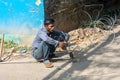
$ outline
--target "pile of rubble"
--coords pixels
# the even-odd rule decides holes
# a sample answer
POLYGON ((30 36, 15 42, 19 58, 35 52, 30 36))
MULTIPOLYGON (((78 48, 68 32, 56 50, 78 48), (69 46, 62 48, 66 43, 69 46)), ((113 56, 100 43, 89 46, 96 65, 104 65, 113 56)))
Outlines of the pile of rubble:
POLYGON ((69 32, 70 36, 70 41, 69 39, 70 47, 71 50, 75 48, 77 49, 75 50, 83 48, 87 48, 89 46, 100 42, 104 40, 103 39, 107 36, 108 31, 103 30, 99 28, 88 28, 82 29, 84 28, 78 28, 80 29, 73 30, 69 32))

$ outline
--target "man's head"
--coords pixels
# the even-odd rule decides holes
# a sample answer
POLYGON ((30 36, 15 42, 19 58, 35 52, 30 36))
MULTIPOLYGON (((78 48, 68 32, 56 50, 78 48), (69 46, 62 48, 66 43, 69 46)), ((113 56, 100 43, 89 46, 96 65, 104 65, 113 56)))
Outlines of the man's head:
POLYGON ((54 30, 54 21, 55 23, 54 19, 48 18, 50 19, 45 19, 44 21, 44 25, 48 32, 50 32, 54 30))

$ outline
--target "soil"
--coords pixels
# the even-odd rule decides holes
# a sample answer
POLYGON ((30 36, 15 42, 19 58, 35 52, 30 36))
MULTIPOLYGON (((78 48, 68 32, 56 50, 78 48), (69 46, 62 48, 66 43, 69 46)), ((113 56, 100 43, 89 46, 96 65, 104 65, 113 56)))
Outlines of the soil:
POLYGON ((99 28, 94 29, 90 28, 91 29, 80 29, 74 30, 68 33, 71 35, 70 42, 68 50, 73 52, 75 59, 70 61, 68 53, 67 55, 66 53, 68 52, 58 49, 57 48, 56 55, 57 55, 60 57, 55 59, 51 62, 54 64, 54 67, 49 69, 50 68, 45 68, 44 64, 42 62, 40 63, 36 62, 36 61, 29 53, 17 54, 19 53, 14 53, 8 61, 2 62, 0 64, 0 76, 1 80, 119 80, 120 78, 120 45, 120 26, 115 26, 115 28, 113 30, 109 31, 98 29, 99 28))

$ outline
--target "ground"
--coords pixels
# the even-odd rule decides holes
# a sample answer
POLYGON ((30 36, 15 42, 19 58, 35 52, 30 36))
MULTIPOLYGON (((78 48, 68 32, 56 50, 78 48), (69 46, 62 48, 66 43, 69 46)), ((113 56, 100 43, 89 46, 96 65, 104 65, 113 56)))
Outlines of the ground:
MULTIPOLYGON (((45 68, 45 66, 41 63, 36 62, 36 60, 32 58, 32 56, 28 54, 22 54, 20 57, 19 55, 19 59, 11 60, 11 61, 9 60, 5 62, 1 62, 0 65, 0 80, 119 80, 120 78, 120 26, 117 26, 114 30, 115 35, 110 33, 104 40, 96 44, 89 46, 87 49, 83 50, 76 50, 74 51, 75 61, 69 60, 69 56, 64 52, 65 53, 61 53, 64 56, 60 56, 63 58, 61 59, 57 59, 53 61, 54 67, 52 68, 45 68), (113 38, 114 36, 114 40, 113 38)), ((58 52, 57 55, 61 55, 58 52)))

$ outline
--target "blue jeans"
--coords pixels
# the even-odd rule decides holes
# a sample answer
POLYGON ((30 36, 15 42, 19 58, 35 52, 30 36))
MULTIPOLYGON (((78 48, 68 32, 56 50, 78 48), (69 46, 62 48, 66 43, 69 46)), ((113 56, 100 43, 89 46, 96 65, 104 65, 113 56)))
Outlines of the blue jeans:
POLYGON ((48 60, 49 56, 50 55, 55 51, 55 47, 54 46, 49 44, 44 41, 41 41, 40 45, 39 43, 39 47, 35 48, 32 49, 32 53, 31 51, 33 57, 38 61, 42 59, 44 60, 42 61, 48 60))

